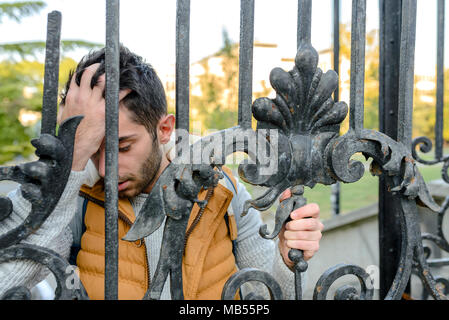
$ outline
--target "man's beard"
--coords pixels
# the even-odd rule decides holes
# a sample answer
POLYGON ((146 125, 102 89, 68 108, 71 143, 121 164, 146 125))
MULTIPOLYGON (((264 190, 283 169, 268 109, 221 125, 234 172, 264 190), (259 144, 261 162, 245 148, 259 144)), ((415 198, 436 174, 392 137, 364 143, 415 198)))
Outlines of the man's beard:
POLYGON ((121 181, 128 180, 132 183, 132 187, 119 192, 119 198, 132 198, 143 192, 151 183, 153 183, 159 170, 162 159, 162 154, 159 143, 157 139, 154 139, 152 147, 152 151, 146 160, 142 164, 138 172, 137 176, 134 175, 126 177, 125 179, 120 179, 121 181))

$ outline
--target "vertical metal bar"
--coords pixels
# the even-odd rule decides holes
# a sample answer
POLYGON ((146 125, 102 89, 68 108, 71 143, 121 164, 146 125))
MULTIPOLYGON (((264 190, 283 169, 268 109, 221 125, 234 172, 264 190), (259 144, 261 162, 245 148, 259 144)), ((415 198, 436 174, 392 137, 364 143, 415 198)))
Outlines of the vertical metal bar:
MULTIPOLYGON (((333 68, 336 73, 339 74, 340 52, 340 0, 333 0, 333 68)), ((334 101, 337 102, 339 101, 339 84, 334 93, 334 101)))
POLYGON ((399 74, 399 88, 398 111, 398 141, 401 142, 411 150, 412 134, 413 91, 414 85, 414 66, 415 48, 416 26, 416 0, 408 0, 402 2, 401 44, 400 51, 399 74))
POLYGON ((189 87, 190 43, 190 0, 177 0, 176 25, 176 129, 182 129, 189 132, 189 87))
POLYGON ((107 0, 106 5, 106 49, 105 53, 106 81, 106 115, 105 119, 106 123, 105 144, 105 204, 105 300, 118 300, 118 145, 119 91, 119 0, 107 0))
POLYGON ((56 131, 57 113, 58 88, 59 74, 60 43, 61 33, 61 22, 62 18, 61 13, 57 11, 54 11, 48 14, 47 25, 47 38, 46 45, 45 68, 44 77, 43 98, 41 134, 48 134, 55 135, 56 131))
POLYGON ((238 123, 241 128, 251 128, 252 112, 251 113, 252 97, 253 60, 254 30, 254 15, 255 5, 254 0, 241 0, 240 13, 240 37, 239 60, 239 86, 238 109, 238 123))
POLYGON ((443 109, 444 105, 444 48, 445 40, 444 42, 445 29, 445 0, 438 0, 437 11, 437 79, 436 106, 436 114, 435 137, 435 159, 442 159, 443 155, 443 141, 444 113, 443 109))
POLYGON ((310 44, 311 42, 311 22, 312 4, 312 0, 298 0, 298 11, 297 34, 297 47, 299 47, 302 42, 310 44))
POLYGON ((350 121, 349 119, 350 129, 353 130, 358 135, 363 128, 364 118, 364 88, 365 66, 365 53, 366 31, 366 0, 352 0, 352 15, 351 38, 351 66, 350 89, 350 121))
MULTIPOLYGON (((340 50, 340 0, 333 0, 333 68, 336 73, 339 74, 340 50)), ((331 195, 332 215, 340 215, 340 193, 341 189, 339 180, 331 186, 331 195)), ((334 101, 337 102, 339 101, 339 84, 334 93, 334 101)))
MULTIPOLYGON (((397 139, 397 119, 399 76, 399 61, 401 14, 401 1, 393 0, 380 0, 380 8, 379 12, 380 24, 380 52, 379 75, 379 130, 395 140, 397 139)), ((380 273, 379 290, 379 299, 385 298, 394 279, 397 267, 399 264, 401 236, 400 226, 398 222, 395 197, 389 192, 384 176, 379 177, 379 213, 378 217, 379 229, 379 269, 380 273)))
MULTIPOLYGON (((379 130, 392 138, 397 141, 398 114, 399 70, 401 36, 402 6, 402 1, 392 0, 381 0, 379 13, 380 23, 380 53, 379 76, 379 130)), ((379 180, 379 213, 378 217, 379 227, 379 264, 380 268, 379 295, 380 300, 385 298, 392 284, 400 261, 401 239, 401 230, 397 208, 398 198, 389 192, 386 184, 385 177, 381 176, 379 180)), ((410 292, 409 285, 405 292, 410 292)))

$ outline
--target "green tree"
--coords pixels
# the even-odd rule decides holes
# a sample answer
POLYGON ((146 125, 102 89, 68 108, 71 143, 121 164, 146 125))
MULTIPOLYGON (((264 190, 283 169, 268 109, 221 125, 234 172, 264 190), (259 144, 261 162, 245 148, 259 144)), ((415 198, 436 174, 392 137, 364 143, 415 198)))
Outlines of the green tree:
MULTIPOLYGON (((0 2, 0 24, 6 18, 20 23, 25 18, 38 13, 47 6, 44 1, 29 1, 13 2, 7 1, 9 2, 0 2)), ((30 57, 30 56, 35 58, 37 53, 42 53, 45 49, 46 41, 30 41, 26 42, 22 42, 6 43, 0 44, 0 53, 6 54, 11 58, 18 55, 23 59, 30 57)), ((62 40, 61 43, 62 54, 65 55, 66 53, 78 48, 84 48, 89 49, 101 46, 101 44, 80 40, 62 40)))
MULTIPOLYGON (((204 129, 215 129, 220 130, 237 125, 238 119, 238 102, 239 68, 239 47, 238 43, 232 43, 226 30, 223 30, 223 47, 216 53, 199 61, 198 64, 200 64, 204 71, 198 78, 196 83, 192 83, 190 87, 201 94, 191 94, 191 109, 195 111, 191 118, 191 122, 196 121, 201 121, 204 129), (215 70, 211 70, 209 63, 214 58, 219 59, 222 73, 215 70)), ((263 92, 253 92, 253 101, 259 97, 266 96, 270 93, 271 89, 262 82, 263 92)))
MULTIPOLYGON (((435 138, 436 106, 436 78, 435 81, 435 86, 429 90, 421 89, 415 85, 414 96, 413 125, 413 137, 425 136, 432 140, 436 139, 435 138)), ((449 126, 447 121, 443 121, 443 138, 445 142, 449 141, 449 126)), ((445 69, 444 74, 444 93, 448 92, 449 82, 449 69, 445 69)), ((444 102, 444 119, 446 119, 449 112, 449 101, 445 93, 444 102)), ((418 77, 415 77, 415 84, 419 81, 418 77)), ((427 80, 431 81, 432 79, 427 80)))
MULTIPOLYGON (((21 113, 37 116, 36 120, 39 120, 42 103, 43 91, 43 86, 44 64, 40 62, 23 60, 19 62, 7 61, 0 62, 0 106, 0 163, 10 161, 19 156, 27 157, 35 151, 31 145, 29 140, 38 135, 39 122, 21 123, 21 113)), ((60 72, 59 81, 61 89, 68 76, 69 72, 76 67, 76 62, 70 58, 63 58, 60 64, 60 72)))
POLYGON ((44 1, 24 1, 20 2, 0 2, 0 24, 5 16, 6 17, 17 22, 19 22, 24 18, 40 12, 46 5, 44 1))
MULTIPOLYGON (((379 37, 378 30, 370 30, 366 36, 365 65, 365 87, 364 110, 364 127, 366 128, 378 130, 379 78, 379 37)), ((417 85, 420 77, 415 75, 414 103, 413 110, 413 138, 420 136, 425 136, 433 140, 435 139, 435 128, 436 88, 429 90, 420 90, 417 85)), ((340 37, 341 41, 340 46, 341 58, 350 61, 351 49, 351 41, 350 26, 343 23, 340 27, 340 37)), ((444 92, 446 92, 449 84, 449 68, 445 72, 445 88, 444 92)), ((443 134, 445 141, 449 140, 449 126, 445 126, 443 134)), ((447 115, 449 111, 449 101, 446 100, 444 106, 444 114, 447 115)), ((344 123, 342 133, 347 131, 349 115, 344 123)))
MULTIPOLYGON (((3 61, 0 62, 0 164, 14 159, 18 156, 28 156, 34 152, 34 147, 30 145, 30 140, 38 135, 39 123, 23 123, 23 114, 38 117, 42 104, 44 63, 37 61, 37 54, 45 52, 45 41, 34 41, 32 42, 21 42, 0 44, 0 51, 3 55, 3 61)), ((41 11, 46 5, 44 1, 24 1, 20 2, 0 2, 0 23, 6 18, 10 19, 19 23, 25 18, 41 11)), ((81 40, 64 40, 62 44, 62 57, 60 67, 60 85, 67 80, 69 70, 76 66, 76 61, 66 56, 67 52, 82 47, 90 49, 101 45, 81 40)))

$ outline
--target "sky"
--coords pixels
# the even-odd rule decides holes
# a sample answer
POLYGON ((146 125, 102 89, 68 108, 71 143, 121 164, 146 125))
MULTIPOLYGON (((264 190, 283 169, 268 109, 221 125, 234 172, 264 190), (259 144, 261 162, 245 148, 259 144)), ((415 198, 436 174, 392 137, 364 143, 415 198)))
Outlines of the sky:
MULTIPOLYGON (((120 5, 120 41, 132 50, 142 56, 156 68, 161 76, 174 68, 175 58, 175 44, 176 0, 121 0, 120 5)), ((4 19, 0 26, 0 43, 35 40, 45 40, 47 14, 56 9, 62 13, 62 39, 80 39, 100 43, 105 43, 105 0, 46 0, 47 6, 40 14, 26 18, 20 24, 4 19)), ((223 44, 222 31, 226 28, 231 40, 238 42, 240 19, 239 13, 240 0, 191 0, 191 21, 190 60, 194 62, 217 51, 223 44)), ((255 0, 255 41, 276 43, 285 56, 294 57, 296 50, 297 0, 255 0)), ((431 75, 435 73, 436 53, 436 0, 418 0, 416 58, 415 73, 431 75)), ((313 0, 312 17, 312 44, 318 51, 332 47, 332 0, 313 0)), ((378 0, 367 0, 367 31, 379 28, 378 0)), ((341 22, 349 22, 351 17, 351 0, 341 0, 341 22)), ((85 50, 79 50, 68 55, 78 60, 85 54, 85 50)))

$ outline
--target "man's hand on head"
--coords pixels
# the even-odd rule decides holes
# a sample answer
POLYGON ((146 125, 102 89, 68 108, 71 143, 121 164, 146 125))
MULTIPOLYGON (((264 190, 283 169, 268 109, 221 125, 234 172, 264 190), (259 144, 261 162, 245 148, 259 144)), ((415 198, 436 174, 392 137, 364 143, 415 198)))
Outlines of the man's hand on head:
MULTIPOLYGON (((72 166, 72 170, 77 171, 83 171, 89 159, 97 152, 101 145, 105 135, 105 101, 104 97, 105 83, 105 74, 100 75, 95 85, 91 87, 92 80, 101 64, 95 63, 84 69, 79 86, 76 82, 76 73, 72 76, 69 88, 65 100, 65 105, 62 107, 61 122, 72 116, 84 115, 83 119, 78 127, 75 137, 75 141, 72 166)), ((129 90, 122 90, 119 94, 119 102, 131 91, 129 90)))
MULTIPOLYGON (((294 264, 288 257, 288 253, 291 248, 303 250, 304 260, 307 261, 312 258, 319 248, 319 242, 322 236, 321 232, 324 227, 319 218, 320 211, 319 206, 315 203, 310 203, 291 212, 290 216, 291 220, 284 225, 279 234, 279 249, 284 261, 289 268, 292 268, 294 264)), ((292 196, 289 188, 281 194, 280 202, 292 196)))

